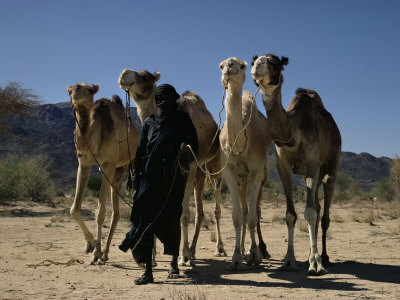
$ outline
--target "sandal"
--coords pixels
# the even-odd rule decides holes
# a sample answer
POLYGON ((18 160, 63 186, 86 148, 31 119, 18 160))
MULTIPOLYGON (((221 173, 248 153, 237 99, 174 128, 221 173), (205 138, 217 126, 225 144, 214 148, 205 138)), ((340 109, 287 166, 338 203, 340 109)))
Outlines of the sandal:
POLYGON ((143 274, 143 275, 134 280, 135 285, 142 285, 150 283, 154 283, 154 279, 152 273, 151 275, 143 274))
POLYGON ((180 274, 179 268, 175 267, 177 268, 171 267, 168 272, 168 277, 166 278, 171 279, 175 279, 179 278, 179 272, 180 274))

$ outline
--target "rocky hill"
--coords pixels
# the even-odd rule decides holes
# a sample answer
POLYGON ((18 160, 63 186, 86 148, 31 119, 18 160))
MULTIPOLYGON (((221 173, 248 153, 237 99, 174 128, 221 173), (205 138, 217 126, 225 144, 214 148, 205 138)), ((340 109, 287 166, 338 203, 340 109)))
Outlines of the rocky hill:
MULTIPOLYGON (((19 138, 7 139, 5 145, 0 146, 0 155, 4 155, 7 153, 19 153, 29 155, 46 155, 51 160, 50 171, 57 186, 65 190, 71 188, 75 183, 77 164, 73 139, 73 131, 75 127, 75 123, 70 102, 63 103, 41 105, 33 109, 28 116, 13 116, 8 121, 13 129, 13 134, 19 138)), ((362 189, 370 189, 378 179, 389 176, 390 169, 392 162, 390 158, 384 157, 377 158, 367 153, 356 154, 351 152, 342 152, 341 161, 339 167, 339 171, 347 174, 359 181, 362 189)), ((280 180, 275 165, 276 160, 273 148, 270 148, 270 177, 280 180)), ((140 128, 140 121, 136 113, 136 108, 131 108, 131 118, 137 127, 140 128)), ((303 179, 298 176, 294 176, 294 184, 303 184, 303 179)))

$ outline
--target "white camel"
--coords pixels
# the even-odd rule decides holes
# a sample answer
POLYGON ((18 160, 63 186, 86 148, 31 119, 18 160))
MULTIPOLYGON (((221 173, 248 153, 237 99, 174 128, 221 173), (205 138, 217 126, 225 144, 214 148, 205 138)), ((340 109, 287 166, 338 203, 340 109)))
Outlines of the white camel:
MULTIPOLYGON (((249 250, 244 257, 249 265, 259 265, 262 260, 262 254, 255 240, 255 229, 260 216, 257 210, 262 192, 263 184, 267 178, 268 158, 268 150, 271 144, 271 139, 269 135, 267 121, 263 114, 258 110, 253 98, 249 91, 244 91, 242 96, 242 87, 245 81, 245 72, 247 63, 233 56, 220 63, 222 75, 221 82, 227 88, 226 105, 226 120, 220 134, 220 142, 222 150, 222 165, 228 164, 224 170, 224 176, 231 194, 233 207, 232 216, 236 234, 235 250, 228 270, 240 270, 245 268, 242 263, 241 242, 241 231, 243 225, 243 210, 248 210, 247 221, 251 242, 249 250)), ((242 243, 244 243, 244 235, 242 235, 242 243)))

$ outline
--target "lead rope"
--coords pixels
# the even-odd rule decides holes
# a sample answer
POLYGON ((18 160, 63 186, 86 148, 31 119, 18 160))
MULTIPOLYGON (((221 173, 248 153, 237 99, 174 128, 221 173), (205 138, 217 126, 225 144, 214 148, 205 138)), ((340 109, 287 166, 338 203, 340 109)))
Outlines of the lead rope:
POLYGON ((126 185, 126 188, 129 192, 133 190, 133 183, 132 179, 133 175, 132 163, 130 150, 129 141, 129 130, 130 110, 130 99, 129 90, 125 90, 126 94, 125 105, 126 111, 125 115, 126 121, 126 131, 127 145, 129 161, 128 170, 128 177, 126 185))
MULTIPOLYGON (((252 103, 250 112, 249 119, 243 128, 238 134, 235 139, 233 145, 232 145, 227 157, 224 167, 220 170, 214 173, 211 173, 207 171, 208 170, 202 168, 192 148, 189 144, 185 146, 188 147, 192 154, 195 160, 198 167, 204 173, 209 176, 214 176, 219 174, 223 172, 226 167, 227 167, 229 159, 233 151, 235 145, 237 141, 240 136, 246 129, 250 122, 252 118, 253 107, 255 104, 255 99, 260 87, 258 87, 253 97, 253 103, 252 103)), ((185 172, 190 172, 190 170, 186 170, 181 166, 179 162, 178 163, 180 168, 185 172)), ((225 96, 226 87, 224 87, 223 99, 225 96)), ((237 154, 235 155, 240 155, 244 150, 237 154)), ((220 112, 221 113, 222 109, 220 112)))
MULTIPOLYGON (((126 204, 132 208, 132 205, 125 200, 125 199, 120 193, 113 185, 102 168, 100 164, 96 158, 85 136, 83 132, 79 122, 76 116, 76 112, 74 107, 72 106, 75 120, 77 124, 83 138, 92 156, 96 163, 99 167, 102 173, 110 185, 111 187, 119 196, 126 204)), ((71 99, 71 103, 72 105, 72 100, 71 99)))

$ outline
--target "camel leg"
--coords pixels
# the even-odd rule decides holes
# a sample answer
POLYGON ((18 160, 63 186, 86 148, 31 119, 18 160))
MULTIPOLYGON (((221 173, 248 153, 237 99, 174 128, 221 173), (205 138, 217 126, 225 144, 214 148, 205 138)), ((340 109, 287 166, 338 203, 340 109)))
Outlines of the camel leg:
POLYGON ((249 231, 251 242, 250 248, 245 257, 247 264, 258 266, 262 261, 262 255, 260 250, 256 242, 255 235, 256 227, 258 220, 258 216, 257 205, 260 186, 263 174, 260 170, 250 171, 248 185, 246 192, 246 196, 248 203, 248 214, 247 223, 249 231))
POLYGON ((240 202, 243 214, 242 232, 241 241, 241 252, 242 256, 245 256, 245 246, 244 248, 246 233, 246 228, 248 213, 248 206, 246 200, 247 177, 247 175, 239 175, 238 177, 237 175, 238 189, 240 202))
POLYGON ((111 188, 112 213, 111 219, 110 230, 103 252, 103 256, 102 256, 100 261, 104 263, 104 262, 108 261, 108 255, 112 239, 120 217, 119 205, 120 201, 119 194, 118 192, 121 190, 122 182, 123 177, 126 172, 127 168, 125 167, 118 167, 115 171, 113 182, 113 187, 116 189, 111 188))
POLYGON ((258 218, 257 223, 257 232, 259 241, 259 245, 258 246, 264 259, 268 259, 271 257, 267 250, 267 247, 264 241, 262 236, 260 223, 261 217, 261 201, 263 194, 264 186, 267 179, 267 170, 265 170, 264 177, 264 178, 261 182, 258 195, 257 202, 257 214, 258 218))
POLYGON ((115 171, 115 165, 110 163, 106 163, 101 166, 103 171, 102 182, 99 195, 98 206, 96 210, 97 233, 95 247, 94 251, 93 251, 91 264, 93 264, 104 255, 101 250, 102 228, 105 218, 106 212, 105 208, 106 202, 110 189, 110 185, 105 177, 104 173, 106 174, 108 179, 113 183, 113 179, 115 171))
POLYGON ((85 252, 86 253, 92 252, 95 246, 95 240, 93 236, 88 229, 81 217, 81 208, 84 194, 87 184, 89 176, 91 170, 91 166, 87 166, 79 165, 77 173, 76 189, 74 201, 70 210, 70 214, 75 220, 78 224, 83 232, 86 241, 85 252))
POLYGON ((318 252, 316 236, 315 228, 317 221, 318 214, 315 205, 315 194, 318 182, 320 168, 318 162, 313 161, 305 164, 306 175, 305 175, 307 190, 307 201, 306 208, 304 214, 305 219, 308 224, 309 233, 310 237, 310 249, 309 264, 310 264, 308 272, 309 275, 321 275, 327 273, 326 269, 322 266, 322 260, 318 252))
POLYGON ((240 246, 241 238, 241 232, 243 221, 243 212, 242 214, 240 203, 238 191, 238 185, 235 166, 229 164, 224 171, 225 178, 231 195, 232 201, 232 217, 233 223, 235 230, 235 248, 234 253, 232 257, 232 261, 227 268, 229 270, 244 270, 246 267, 242 264, 243 258, 241 251, 241 244, 240 246))
POLYGON ((291 171, 291 167, 290 163, 284 160, 277 155, 277 167, 280 178, 281 179, 286 198, 286 222, 288 230, 288 247, 287 252, 284 258, 283 263, 280 269, 287 271, 297 271, 298 269, 296 262, 294 250, 294 230, 297 217, 293 201, 292 192, 291 171))
POLYGON ((324 213, 321 221, 322 235, 322 247, 323 247, 321 256, 323 264, 326 265, 330 264, 326 248, 326 234, 330 224, 329 210, 334 190, 334 187, 339 160, 340 154, 339 150, 337 157, 328 164, 328 168, 327 173, 323 179, 324 193, 324 213))
MULTIPOLYGON (((217 237, 216 246, 215 256, 221 257, 222 256, 227 256, 221 236, 220 225, 221 212, 220 201, 221 190, 222 178, 222 174, 218 174, 210 177, 213 184, 214 191, 213 192, 213 196, 215 203, 215 208, 214 213, 216 221, 216 233, 217 237)), ((211 173, 218 172, 221 168, 221 163, 220 154, 219 150, 217 154, 208 164, 207 162, 207 167, 211 173)))
POLYGON ((181 255, 181 260, 179 261, 179 265, 192 265, 193 263, 191 259, 191 254, 189 249, 188 236, 188 226, 190 219, 189 201, 193 187, 196 174, 197 167, 196 163, 191 163, 190 167, 190 171, 187 178, 182 207, 182 213, 181 220, 183 237, 181 255))
POLYGON ((216 233, 217 237, 216 246, 215 256, 219 257, 223 256, 225 257, 227 256, 226 252, 224 248, 224 244, 222 241, 220 226, 221 210, 220 203, 221 187, 222 181, 222 177, 219 176, 212 179, 215 183, 214 184, 214 193, 213 193, 215 204, 215 208, 214 213, 216 221, 216 233))
POLYGON ((205 179, 206 177, 204 173, 199 169, 198 168, 195 180, 194 197, 195 198, 196 210, 195 231, 190 248, 191 256, 192 259, 195 259, 195 255, 197 242, 202 224, 204 217, 202 197, 202 194, 204 189, 205 179))

